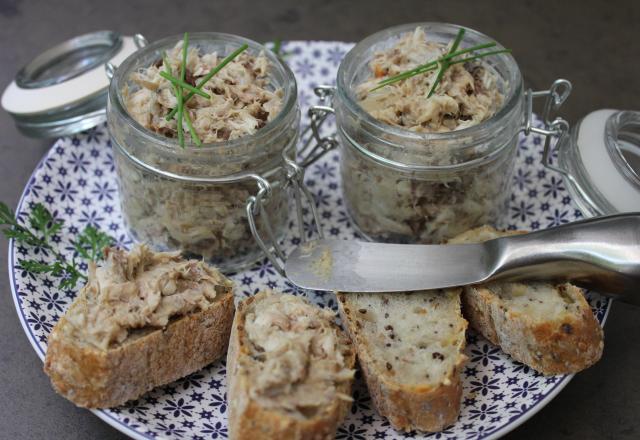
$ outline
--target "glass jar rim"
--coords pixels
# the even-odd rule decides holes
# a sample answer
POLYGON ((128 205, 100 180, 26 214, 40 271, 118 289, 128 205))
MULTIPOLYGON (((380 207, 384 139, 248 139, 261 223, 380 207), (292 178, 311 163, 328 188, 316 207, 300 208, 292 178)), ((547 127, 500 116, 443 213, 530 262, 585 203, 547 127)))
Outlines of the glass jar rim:
POLYGON ((236 139, 219 142, 204 143, 199 147, 189 142, 184 148, 179 146, 177 139, 169 138, 154 132, 144 127, 131 116, 123 104, 122 85, 130 73, 131 69, 139 58, 162 48, 171 48, 182 39, 184 35, 175 35, 163 38, 150 44, 135 52, 123 61, 116 70, 109 87, 109 101, 140 136, 153 143, 155 147, 177 155, 193 153, 214 152, 218 150, 227 149, 248 143, 256 143, 267 137, 274 131, 278 129, 296 107, 297 99, 297 84, 293 73, 288 65, 262 44, 250 39, 232 34, 213 32, 194 32, 189 34, 191 41, 198 40, 218 41, 228 43, 248 44, 250 50, 258 53, 262 51, 272 64, 281 71, 287 82, 284 88, 283 106, 276 117, 254 133, 236 139))
MULTIPOLYGON (((413 30, 419 27, 427 31, 432 30, 451 31, 452 38, 462 26, 439 22, 419 22, 395 26, 376 32, 357 43, 345 56, 339 67, 337 77, 337 89, 338 97, 358 119, 382 132, 412 141, 444 141, 463 136, 470 136, 485 132, 489 136, 501 124, 505 116, 509 115, 518 104, 522 89, 522 76, 516 60, 510 53, 495 55, 507 68, 510 75, 507 81, 509 92, 499 110, 488 119, 476 125, 448 132, 422 133, 394 126, 378 120, 362 108, 346 83, 346 70, 355 63, 360 61, 361 54, 376 43, 413 30)), ((482 33, 464 26, 466 37, 470 35, 487 42, 497 41, 482 33)), ((501 44, 497 42, 496 50, 505 49, 501 44)))

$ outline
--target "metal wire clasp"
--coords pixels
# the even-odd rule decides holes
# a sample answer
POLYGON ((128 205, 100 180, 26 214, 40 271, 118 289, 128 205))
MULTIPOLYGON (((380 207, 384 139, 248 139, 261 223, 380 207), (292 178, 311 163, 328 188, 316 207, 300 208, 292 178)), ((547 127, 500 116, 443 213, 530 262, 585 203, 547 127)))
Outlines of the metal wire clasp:
MULTIPOLYGON (((298 161, 290 160, 291 151, 287 148, 283 153, 287 177, 285 186, 288 190, 293 192, 298 227, 300 238, 303 243, 308 241, 303 215, 303 204, 307 204, 312 214, 313 223, 308 228, 309 235, 316 233, 319 238, 324 238, 314 198, 304 183, 304 176, 306 168, 318 160, 329 151, 337 147, 338 143, 335 134, 327 136, 321 136, 321 130, 328 117, 335 113, 332 103, 335 87, 331 86, 319 86, 314 89, 314 93, 320 98, 321 104, 313 106, 308 111, 310 123, 301 133, 302 144, 296 156, 298 161)), ((263 179, 259 184, 258 194, 248 199, 246 208, 250 229, 257 243, 275 269, 280 275, 285 276, 284 267, 286 255, 273 232, 269 218, 264 208, 271 194, 269 182, 263 179), (262 219, 267 240, 261 236, 256 224, 256 219, 259 215, 262 219)))
POLYGON ((545 137, 544 149, 542 161, 544 166, 563 175, 572 180, 574 179, 567 171, 552 164, 550 159, 554 151, 566 144, 569 137, 569 123, 565 120, 559 117, 552 119, 571 93, 572 87, 571 83, 567 80, 563 79, 556 79, 548 90, 540 91, 534 91, 530 89, 525 92, 525 118, 522 131, 526 136, 532 133, 540 134, 545 137), (542 115, 543 123, 543 127, 535 127, 533 121, 533 98, 546 98, 542 115), (552 146, 551 142, 553 138, 557 139, 556 143, 552 146))
MULTIPOLYGON (((134 43, 138 50, 149 44, 147 40, 142 34, 138 33, 133 36, 134 43)), ((116 68, 111 62, 107 62, 104 66, 106 75, 109 80, 111 80, 115 74, 116 68)))
MULTIPOLYGON (((257 195, 248 197, 246 208, 246 212, 251 232, 258 245, 280 275, 285 276, 284 267, 286 255, 273 232, 269 217, 264 208, 272 194, 271 185, 262 177, 258 182, 259 189, 257 195), (256 222, 258 215, 262 220, 268 241, 265 241, 259 232, 256 222)), ((308 241, 303 216, 303 200, 308 205, 313 217, 313 225, 309 225, 310 235, 315 231, 319 238, 323 238, 318 214, 313 196, 309 190, 304 184, 304 168, 289 159, 285 159, 285 164, 287 175, 286 188, 293 192, 296 209, 297 221, 300 238, 303 243, 308 241)))
POLYGON ((261 249, 272 263, 274 267, 280 274, 282 269, 278 259, 284 260, 285 256, 273 232, 270 219, 264 208, 265 205, 269 200, 272 194, 272 189, 271 185, 267 180, 260 176, 257 180, 258 184, 258 191, 256 195, 248 198, 246 205, 246 213, 251 233, 261 249), (262 220, 270 246, 267 245, 261 236, 256 224, 256 219, 259 215, 262 220))
MULTIPOLYGON (((303 203, 307 205, 312 214, 313 223, 309 227, 309 236, 315 232, 319 238, 324 238, 314 198, 304 183, 304 175, 307 166, 314 162, 336 145, 329 148, 313 148, 300 158, 300 164, 289 158, 292 156, 290 148, 286 148, 283 153, 286 175, 285 189, 293 192, 296 212, 298 229, 301 241, 304 243, 308 241, 303 215, 303 203)), ((284 265, 286 255, 273 232, 269 217, 264 208, 272 194, 271 184, 265 178, 259 178, 258 183, 258 193, 247 200, 246 212, 251 232, 258 245, 280 275, 285 276, 284 265), (258 216, 262 219, 267 241, 262 237, 256 223, 258 216)), ((303 144, 303 149, 308 146, 309 142, 303 144)))
POLYGON ((311 123, 301 132, 302 145, 298 155, 299 163, 304 169, 316 161, 329 151, 337 147, 338 142, 334 134, 327 136, 321 136, 321 128, 330 115, 336 114, 332 104, 332 99, 336 89, 334 86, 321 85, 314 89, 314 93, 320 98, 321 104, 310 107, 308 114, 311 123))
POLYGON ((588 206, 597 206, 597 204, 589 193, 569 170, 553 164, 552 159, 553 153, 562 151, 563 149, 572 148, 571 143, 570 127, 567 121, 558 117, 551 121, 551 116, 552 112, 556 112, 569 95, 572 87, 568 80, 559 79, 554 82, 549 90, 537 92, 527 91, 526 114, 526 121, 523 130, 525 134, 532 132, 540 134, 545 136, 545 141, 542 162, 545 167, 561 174, 575 190, 588 206), (545 97, 547 98, 543 112, 543 119, 545 128, 537 128, 532 126, 532 99, 538 97, 545 97), (554 137, 558 138, 554 146, 551 145, 551 140, 554 137))

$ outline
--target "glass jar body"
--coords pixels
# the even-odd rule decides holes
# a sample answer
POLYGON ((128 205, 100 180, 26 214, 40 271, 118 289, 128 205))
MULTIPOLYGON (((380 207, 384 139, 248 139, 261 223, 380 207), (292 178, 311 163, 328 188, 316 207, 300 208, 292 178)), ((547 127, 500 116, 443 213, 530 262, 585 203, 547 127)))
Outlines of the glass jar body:
MULTIPOLYGON (((227 272, 239 269, 259 259, 262 253, 252 234, 247 217, 247 201, 259 192, 262 177, 269 183, 269 193, 257 218, 257 228, 261 236, 268 236, 264 221, 268 216, 275 239, 281 238, 285 232, 288 210, 285 159, 292 158, 298 134, 300 115, 294 78, 289 69, 273 57, 273 84, 284 91, 283 106, 279 115, 256 133, 238 139, 195 147, 181 148, 174 139, 164 138, 141 127, 131 118, 122 104, 122 90, 126 86, 131 88, 127 73, 153 63, 162 52, 176 43, 177 39, 166 39, 146 47, 137 53, 134 61, 128 60, 118 69, 110 87, 107 115, 112 144, 114 151, 123 217, 130 234, 134 239, 148 243, 156 250, 180 251, 188 255, 202 257, 227 272)), ((263 50, 260 45, 238 37, 207 33, 191 35, 192 45, 197 45, 204 51, 229 52, 247 41, 253 51, 263 50)))
POLYGON ((440 243, 465 231, 486 224, 497 224, 506 212, 516 148, 517 139, 505 143, 503 153, 480 165, 450 172, 445 171, 409 172, 380 165, 355 149, 341 137, 341 170, 346 208, 359 232, 369 240, 400 243, 440 243))
MULTIPOLYGON (((504 105, 491 119, 472 127, 444 133, 418 133, 385 124, 372 118, 357 103, 355 89, 368 74, 367 60, 378 50, 390 47, 390 41, 413 29, 416 24, 389 29, 364 40, 349 53, 340 68, 334 102, 341 152, 341 171, 345 205, 357 229, 370 240, 405 243, 439 243, 476 226, 499 223, 506 210, 519 134, 522 128, 524 96, 520 71, 511 56, 496 57, 490 67, 499 79, 504 105)), ((455 37, 458 28, 450 25, 425 23, 426 33, 447 43, 455 37)), ((473 31, 468 31, 469 44, 480 44, 491 40, 473 31)))
MULTIPOLYGON (((154 249, 164 251, 181 251, 187 255, 201 257, 225 271, 236 270, 254 262, 263 254, 251 234, 247 217, 246 204, 249 198, 256 195, 258 188, 255 181, 216 184, 212 183, 192 183, 173 180, 142 168, 132 161, 122 151, 122 147, 114 145, 119 190, 121 198, 121 207, 125 224, 129 233, 135 240, 150 244, 154 249)), ((288 206, 288 199, 284 185, 286 178, 285 172, 281 169, 269 176, 269 181, 273 188, 270 199, 264 206, 263 215, 268 215, 276 239, 281 239, 286 229, 288 206)), ((267 236, 263 223, 258 222, 258 232, 263 236, 267 236)))

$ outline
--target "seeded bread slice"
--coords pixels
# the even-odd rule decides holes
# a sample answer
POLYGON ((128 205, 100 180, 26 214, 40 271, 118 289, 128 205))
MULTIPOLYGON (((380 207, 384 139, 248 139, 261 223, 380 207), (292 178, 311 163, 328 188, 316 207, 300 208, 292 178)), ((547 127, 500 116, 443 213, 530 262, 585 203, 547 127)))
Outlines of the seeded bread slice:
MULTIPOLYGON (((121 344, 105 351, 69 338, 64 328, 69 325, 64 315, 57 324, 49 337, 44 369, 49 376, 55 390, 78 406, 92 408, 103 408, 116 406, 137 398, 154 388, 171 382, 188 375, 221 358, 226 351, 234 313, 234 306, 232 289, 222 285, 214 304, 205 310, 192 313, 172 320, 165 329, 147 329, 134 332, 121 344)), ((81 307, 81 303, 77 300, 70 307, 81 307)))
POLYGON ((355 354, 347 334, 336 324, 334 312, 316 307, 300 297, 262 292, 239 303, 233 325, 227 360, 228 375, 229 438, 233 440, 333 440, 351 405, 351 390, 355 361, 355 354))
POLYGON ((234 313, 233 283, 218 271, 201 261, 182 259, 177 253, 155 253, 144 245, 137 245, 130 251, 108 248, 104 250, 106 258, 99 268, 91 262, 88 280, 70 307, 57 323, 49 337, 44 368, 57 392, 80 407, 99 408, 116 406, 137 398, 155 387, 166 384, 198 370, 219 358, 226 352, 234 313))
POLYGON ((375 406, 380 414, 388 418, 391 424, 397 429, 406 431, 417 430, 432 432, 440 431, 457 420, 459 414, 462 391, 460 372, 467 358, 464 354, 466 322, 460 312, 460 289, 447 289, 405 293, 337 293, 340 314, 355 345, 360 365, 375 406))
MULTIPOLYGON (((600 359, 603 349, 603 331, 593 314, 580 288, 567 283, 558 285, 543 282, 515 283, 496 282, 465 287, 463 291, 463 312, 473 327, 487 339, 517 360, 546 375, 576 373, 592 365, 600 359)), ((448 243, 472 243, 481 242, 503 236, 525 233, 521 231, 498 231, 486 225, 466 232, 452 239, 448 243)))

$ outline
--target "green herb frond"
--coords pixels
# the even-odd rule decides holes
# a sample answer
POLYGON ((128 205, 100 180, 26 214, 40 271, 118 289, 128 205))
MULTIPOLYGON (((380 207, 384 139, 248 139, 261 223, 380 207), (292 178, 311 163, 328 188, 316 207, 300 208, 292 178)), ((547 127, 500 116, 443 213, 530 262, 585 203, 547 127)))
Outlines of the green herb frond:
MULTIPOLYGON (((57 219, 41 204, 36 204, 31 211, 26 223, 29 227, 20 224, 11 209, 4 203, 0 201, 0 226, 5 226, 2 230, 6 237, 22 244, 46 249, 53 256, 54 261, 50 263, 41 260, 25 259, 19 260, 19 264, 22 269, 33 274, 40 274, 47 273, 60 278, 59 287, 63 289, 71 289, 75 287, 79 280, 87 280, 86 276, 81 272, 74 259, 70 261, 53 246, 54 237, 63 228, 63 222, 57 219)), ((93 261, 98 261, 104 257, 103 252, 104 248, 112 244, 114 240, 106 234, 91 226, 87 226, 77 238, 73 244, 75 250, 80 257, 93 261)))

